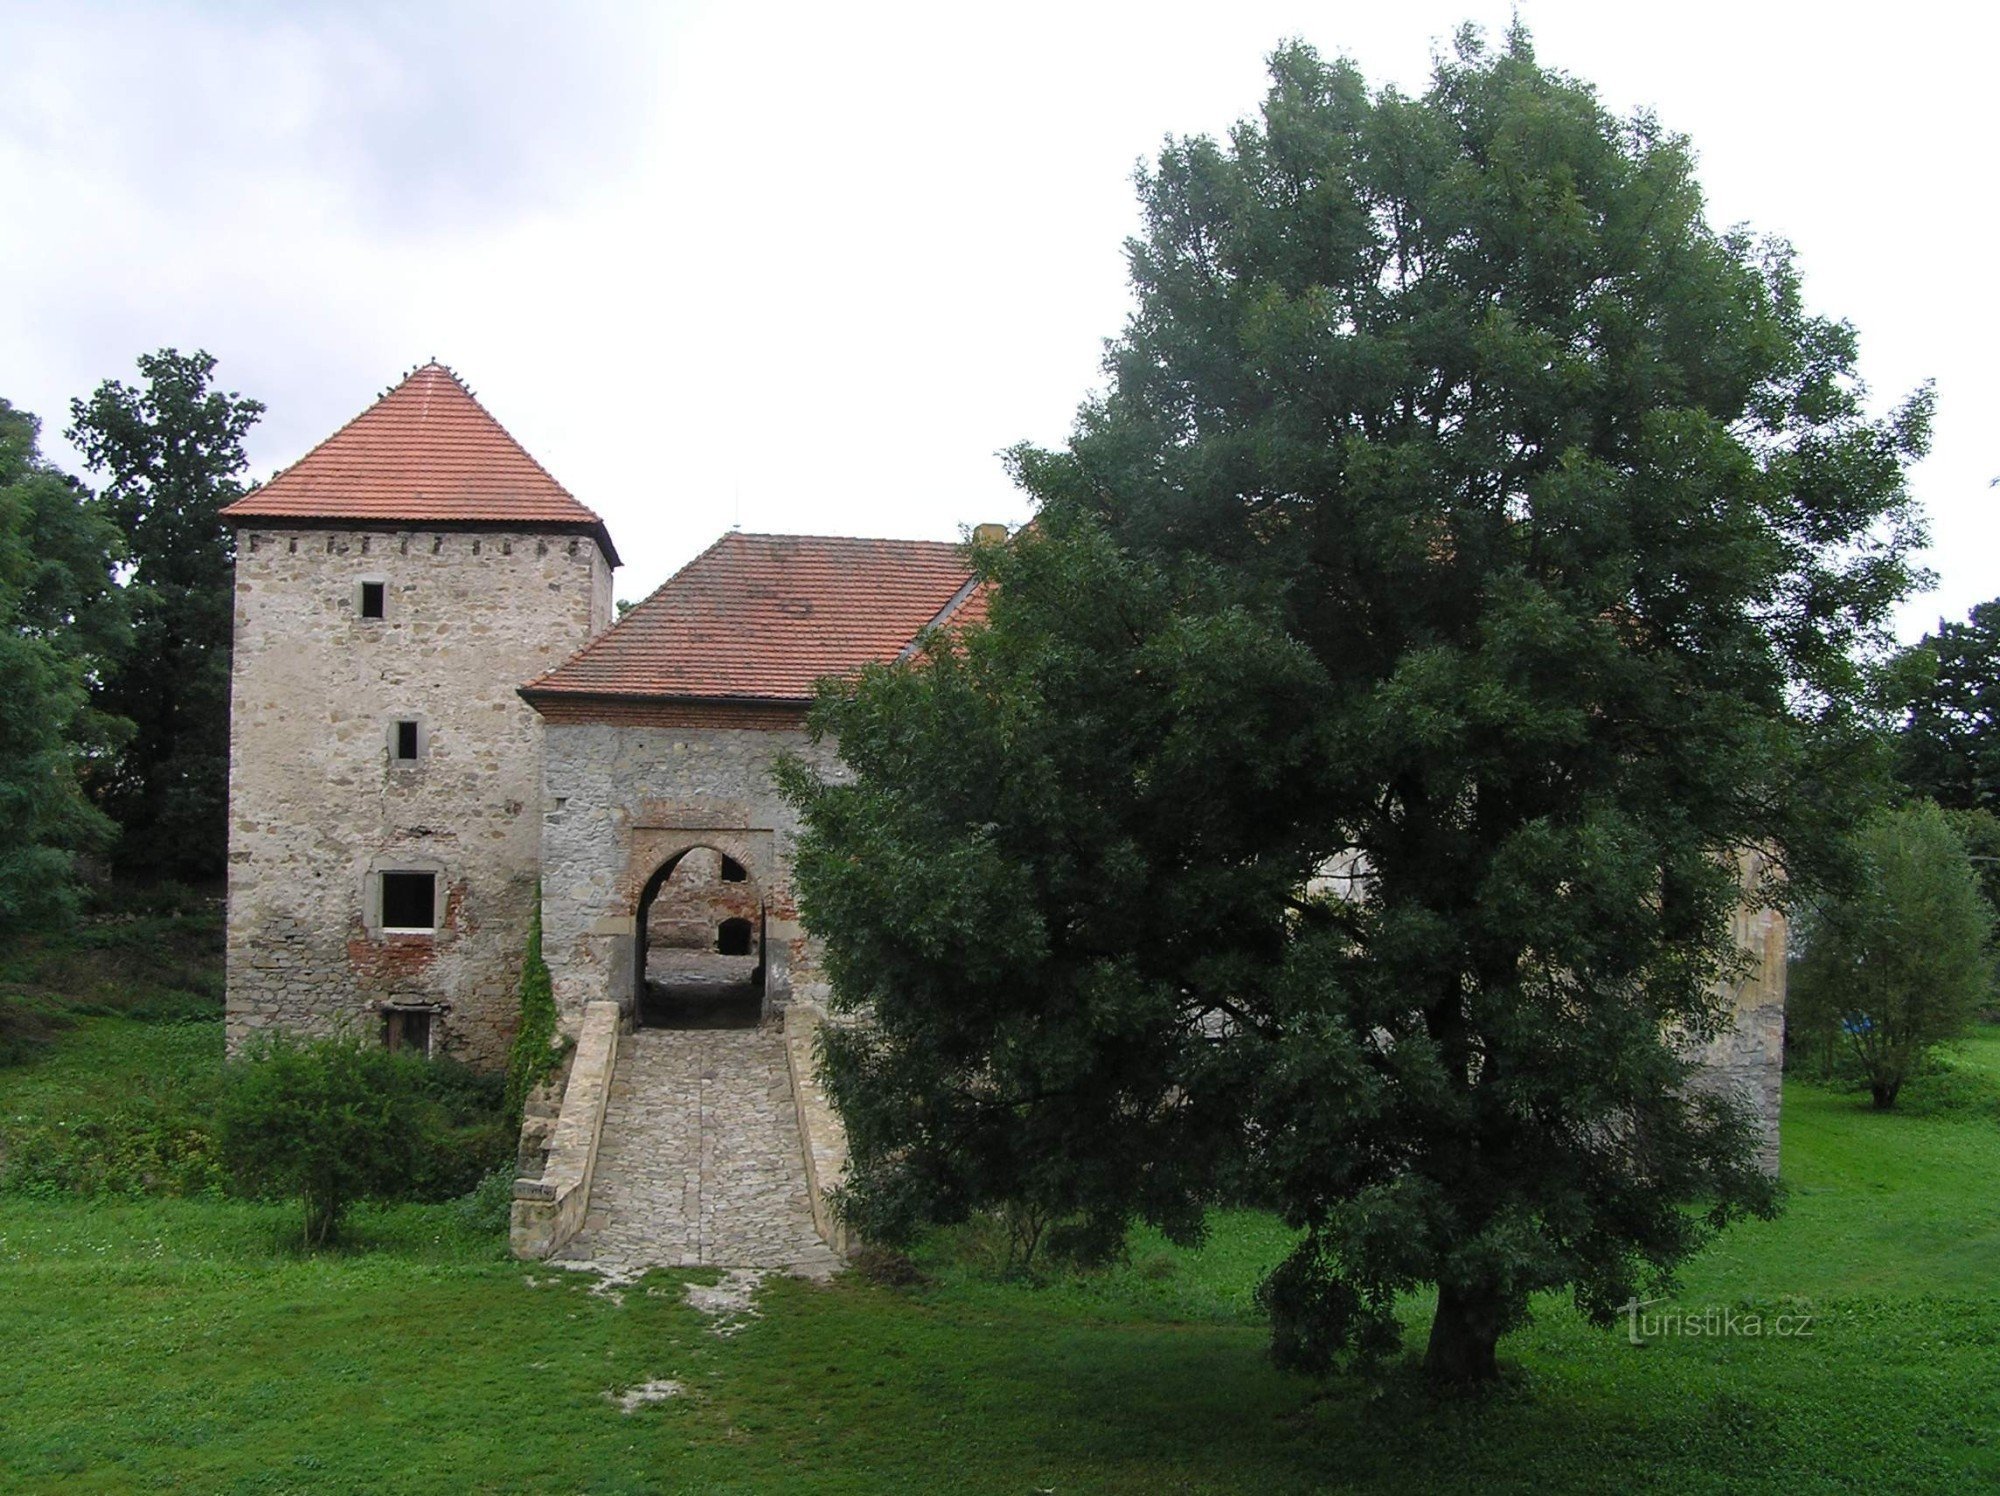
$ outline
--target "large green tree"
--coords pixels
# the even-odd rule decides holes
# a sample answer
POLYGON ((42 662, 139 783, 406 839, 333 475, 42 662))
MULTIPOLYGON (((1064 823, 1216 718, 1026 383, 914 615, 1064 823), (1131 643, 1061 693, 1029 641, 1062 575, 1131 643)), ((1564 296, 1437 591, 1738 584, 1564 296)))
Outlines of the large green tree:
POLYGON ((836 1001, 865 1020, 830 1028, 824 1060, 854 1148, 846 1208, 862 1231, 888 1238, 992 1208, 1102 1252, 1139 1216, 1186 1237, 1218 1189, 1249 1189, 1278 1203, 1302 1241, 1264 1287, 1282 1360, 1311 1370, 1395 1343, 1399 1294, 1437 1286, 1426 1364, 1439 1380, 1482 1381, 1535 1293, 1563 1288, 1599 1320, 1670 1272, 1731 1216, 1774 1207, 1741 1110, 1693 1085, 1676 1039, 1717 1024, 1739 850, 1756 845, 1817 867, 1878 766, 1856 702, 1921 531, 1903 476, 1927 442, 1928 396, 1873 419, 1855 374, 1852 329, 1806 313, 1786 249, 1708 227, 1686 144, 1647 118, 1613 119, 1586 86, 1540 66, 1520 31, 1491 53, 1468 33, 1421 97, 1370 91, 1353 66, 1283 47, 1262 113, 1228 138, 1173 140, 1139 182, 1146 227, 1129 249, 1137 307, 1066 450, 1015 453, 1038 524, 980 559, 997 586, 989 628, 825 694, 814 722, 838 740, 848 776, 786 775, 807 822, 796 873, 804 917, 823 938, 836 1001))
POLYGON ((1898 740, 1898 772, 1915 792, 1957 811, 2000 811, 2000 599, 1974 606, 1964 622, 1941 621, 1939 629, 1911 651, 1903 677, 1911 681, 1909 702, 1898 740))
POLYGON ((42 924, 66 913, 74 903, 77 853, 108 847, 115 829, 83 796, 79 773, 88 763, 101 762, 117 747, 118 726, 90 708, 89 690, 124 646, 125 616, 112 568, 121 548, 120 536, 79 486, 39 456, 37 418, 0 399, 0 696, 6 703, 0 711, 0 934, 42 924))
POLYGON ((117 857, 121 874, 141 878, 214 879, 222 874, 226 850, 229 659, 232 622, 232 535, 217 512, 242 492, 243 439, 264 410, 262 403, 210 387, 216 361, 204 351, 183 354, 171 348, 138 358, 140 384, 104 381, 88 399, 73 401, 70 437, 103 480, 103 507, 125 536, 134 637, 122 663, 99 684, 100 707, 133 723, 132 736, 99 785, 101 803, 123 829, 117 857))

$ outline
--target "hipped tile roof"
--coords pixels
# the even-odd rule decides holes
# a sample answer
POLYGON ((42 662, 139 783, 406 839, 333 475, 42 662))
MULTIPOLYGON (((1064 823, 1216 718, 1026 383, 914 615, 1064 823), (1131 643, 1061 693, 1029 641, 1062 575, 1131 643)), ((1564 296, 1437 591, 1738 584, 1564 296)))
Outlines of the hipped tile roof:
POLYGON ((731 533, 720 539, 561 667, 522 688, 525 697, 588 696, 807 702, 820 678, 850 674, 869 662, 891 662, 907 651, 927 625, 962 622, 959 612, 979 591, 964 548, 952 543, 731 533))
POLYGON ((447 367, 433 361, 421 367, 295 463, 222 511, 226 518, 429 524, 519 525, 532 529, 570 528, 592 534, 613 566, 619 561, 601 517, 578 501, 518 444, 447 367))

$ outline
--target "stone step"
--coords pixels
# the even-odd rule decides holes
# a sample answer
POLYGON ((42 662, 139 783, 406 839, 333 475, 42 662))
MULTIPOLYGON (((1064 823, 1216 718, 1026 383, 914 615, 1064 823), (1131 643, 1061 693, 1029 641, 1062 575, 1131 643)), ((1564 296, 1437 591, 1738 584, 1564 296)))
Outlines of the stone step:
POLYGON ((822 1277, 839 1267, 839 1259, 816 1234, 783 1040, 773 1030, 640 1030, 622 1040, 610 1089, 584 1228, 555 1259, 627 1275, 648 1267, 708 1266, 769 1269, 822 1277))

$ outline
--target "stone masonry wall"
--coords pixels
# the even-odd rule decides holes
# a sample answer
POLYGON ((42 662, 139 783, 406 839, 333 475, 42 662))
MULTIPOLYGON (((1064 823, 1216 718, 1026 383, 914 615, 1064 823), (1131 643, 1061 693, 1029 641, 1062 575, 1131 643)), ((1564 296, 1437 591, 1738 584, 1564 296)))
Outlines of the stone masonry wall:
POLYGON ((670 878, 658 890, 647 916, 647 945, 650 952, 694 951, 713 952, 720 923, 732 919, 748 920, 754 931, 762 910, 762 893, 752 881, 729 882, 723 878, 721 855, 712 849, 702 848, 689 853, 677 863, 670 878))
POLYGON ((543 727, 544 788, 543 879, 544 951, 565 1030, 574 1034, 586 1003, 610 997, 631 1010, 636 961, 635 916, 645 883, 666 860, 693 847, 711 847, 743 864, 765 904, 766 1004, 774 1014, 793 1000, 820 1001, 825 996, 817 960, 792 900, 790 869, 799 823, 772 783, 770 768, 780 753, 797 753, 830 775, 837 767, 832 744, 813 745, 802 730, 551 721, 543 727))
POLYGON ((432 1048, 486 1066, 502 1064, 516 1015, 516 985, 538 868, 540 832, 539 720, 515 688, 558 663, 611 621, 611 568, 590 536, 456 531, 247 528, 237 534, 232 702, 227 1008, 231 1049, 261 1029, 379 1031, 385 1005, 434 1005, 432 1048), (385 870, 435 872, 440 918, 434 935, 384 934, 377 877, 385 870), (410 764, 393 759, 395 721, 418 721, 420 757, 410 764), (385 584, 385 618, 361 618, 361 582, 385 584))
POLYGON ((1745 970, 1724 994, 1731 1020, 1717 1037, 1693 1049, 1704 1085, 1748 1104, 1757 1120, 1760 1137, 1760 1161, 1767 1173, 1778 1173, 1782 1091, 1784 1018, 1787 989, 1788 924, 1784 915, 1755 898, 1759 884, 1770 872, 1762 854, 1747 853, 1738 858, 1744 897, 1733 914, 1731 934, 1747 960, 1745 970))

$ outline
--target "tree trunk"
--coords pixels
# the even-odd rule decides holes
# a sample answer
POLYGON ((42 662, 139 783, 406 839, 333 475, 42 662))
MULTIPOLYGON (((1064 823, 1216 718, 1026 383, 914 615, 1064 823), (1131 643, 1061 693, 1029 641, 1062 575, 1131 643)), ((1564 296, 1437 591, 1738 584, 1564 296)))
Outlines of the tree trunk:
POLYGON ((1900 1088, 1900 1081, 1884 1081, 1875 1083, 1871 1087, 1871 1091, 1874 1109, 1887 1110, 1894 1107, 1900 1088))
POLYGON ((1496 1350, 1502 1319, 1502 1305, 1498 1294, 1490 1290, 1464 1290, 1440 1284, 1437 1309, 1433 1321, 1424 1366, 1427 1377, 1434 1385, 1475 1386, 1492 1383, 1498 1376, 1496 1350))
POLYGON ((305 1243, 308 1249, 316 1249, 327 1244, 337 1232, 341 1203, 330 1193, 321 1193, 308 1189, 303 1196, 305 1219, 305 1243))

